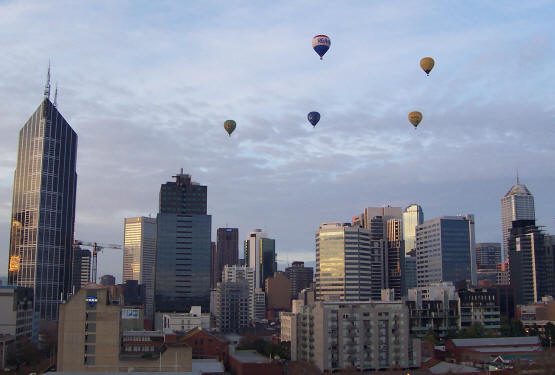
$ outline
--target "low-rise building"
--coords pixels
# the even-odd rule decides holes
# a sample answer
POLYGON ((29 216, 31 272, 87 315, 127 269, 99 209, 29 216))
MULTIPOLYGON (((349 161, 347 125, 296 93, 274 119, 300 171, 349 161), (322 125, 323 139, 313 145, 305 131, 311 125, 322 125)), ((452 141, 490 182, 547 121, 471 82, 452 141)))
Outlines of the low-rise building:
POLYGON ((0 368, 2 369, 6 368, 7 363, 10 358, 15 352, 15 336, 7 334, 0 334, 0 368))
POLYGON ((496 330, 500 329, 500 307, 497 298, 497 290, 494 288, 471 288, 469 289, 459 289, 457 292, 459 297, 460 315, 460 329, 469 328, 473 323, 481 323, 486 330, 496 330))
POLYGON ((296 340, 291 340, 291 360, 312 361, 322 371, 331 371, 353 367, 365 371, 392 368, 403 369, 420 367, 420 340, 411 338, 409 333, 408 308, 400 301, 389 302, 367 301, 319 301, 312 305, 304 306, 296 318, 296 340))
POLYGON ((534 303, 532 304, 519 306, 520 319, 523 325, 528 328, 535 327, 543 330, 548 323, 555 324, 555 301, 553 298, 543 297, 541 302, 534 303))
POLYGON ((258 375, 262 374, 267 375, 282 375, 283 371, 282 365, 279 362, 263 356, 252 350, 238 350, 230 354, 229 367, 232 375, 258 375))
POLYGON ((539 337, 510 337, 490 338, 468 339, 453 339, 448 340, 445 346, 446 350, 446 360, 462 364, 481 367, 485 367, 492 362, 498 357, 512 361, 516 359, 526 360, 535 358, 539 354, 543 352, 539 337))
POLYGON ((227 363, 229 354, 228 343, 227 341, 212 334, 198 327, 188 332, 183 336, 178 338, 179 342, 184 342, 192 348, 193 359, 216 359, 224 363, 227 363))
POLYGON ((183 331, 187 332, 195 328, 210 329, 210 313, 202 313, 201 306, 192 306, 189 313, 163 313, 162 319, 163 321, 163 329, 164 331, 168 329, 175 331, 183 331))

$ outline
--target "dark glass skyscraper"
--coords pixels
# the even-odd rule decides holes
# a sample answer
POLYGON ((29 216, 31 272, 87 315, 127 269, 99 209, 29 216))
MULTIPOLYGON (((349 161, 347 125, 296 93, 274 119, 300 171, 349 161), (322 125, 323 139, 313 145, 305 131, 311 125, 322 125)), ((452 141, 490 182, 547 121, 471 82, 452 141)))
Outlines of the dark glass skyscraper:
POLYGON ((239 237, 238 228, 217 228, 217 240, 216 247, 212 261, 214 273, 213 274, 212 287, 215 289, 217 282, 223 281, 221 275, 225 265, 233 266, 238 264, 239 244, 239 237))
POLYGON ((211 251, 211 215, 206 215, 207 197, 207 187, 191 181, 191 176, 181 173, 175 176, 176 181, 162 184, 160 194, 160 212, 157 216, 157 237, 155 287, 155 311, 189 312, 192 305, 201 306, 204 311, 209 311, 210 297, 211 251))
POLYGON ((34 310, 40 313, 41 319, 56 320, 58 315, 58 305, 61 298, 65 299, 72 288, 73 237, 74 227, 77 176, 76 169, 77 135, 49 99, 48 95, 20 131, 17 163, 14 179, 9 256, 8 284, 34 288, 34 310))

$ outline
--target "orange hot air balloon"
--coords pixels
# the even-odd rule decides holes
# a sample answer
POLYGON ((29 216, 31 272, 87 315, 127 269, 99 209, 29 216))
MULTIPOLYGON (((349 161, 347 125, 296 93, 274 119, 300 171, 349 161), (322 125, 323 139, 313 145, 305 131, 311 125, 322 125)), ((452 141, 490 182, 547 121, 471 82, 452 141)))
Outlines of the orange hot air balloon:
POLYGON ((409 113, 408 118, 411 123, 415 128, 416 129, 423 117, 421 112, 416 111, 412 111, 414 112, 409 113))
POLYGON ((429 57, 424 57, 426 58, 422 58, 420 62, 420 65, 423 71, 429 76, 429 74, 433 68, 435 63, 433 58, 429 57))

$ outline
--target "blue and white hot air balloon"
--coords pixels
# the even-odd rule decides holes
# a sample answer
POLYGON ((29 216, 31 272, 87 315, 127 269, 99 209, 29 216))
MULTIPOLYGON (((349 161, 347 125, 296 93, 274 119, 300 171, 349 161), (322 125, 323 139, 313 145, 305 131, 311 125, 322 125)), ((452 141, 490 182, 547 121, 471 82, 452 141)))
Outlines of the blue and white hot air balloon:
POLYGON ((315 52, 319 55, 321 60, 322 60, 323 56, 328 50, 330 46, 331 42, 328 36, 324 35, 316 35, 312 40, 312 46, 315 52))

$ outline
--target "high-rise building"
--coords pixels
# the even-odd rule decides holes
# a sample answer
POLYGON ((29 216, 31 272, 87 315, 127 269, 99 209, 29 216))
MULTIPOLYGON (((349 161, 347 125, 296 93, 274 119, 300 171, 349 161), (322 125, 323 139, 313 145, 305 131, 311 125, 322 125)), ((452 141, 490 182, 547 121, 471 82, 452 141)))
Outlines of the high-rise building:
POLYGON ((144 286, 145 290, 145 315, 148 319, 152 319, 154 311, 154 276, 156 260, 156 219, 147 217, 132 217, 124 219, 124 238, 123 261, 123 284, 128 280, 137 280, 139 284, 144 286))
POLYGON ((476 254, 477 270, 483 270, 496 271, 497 265, 499 263, 501 263, 501 243, 476 243, 476 254))
POLYGON ((518 176, 517 178, 517 182, 506 194, 501 200, 502 237, 503 241, 503 260, 507 260, 509 253, 509 246, 508 242, 513 221, 522 220, 535 220, 535 216, 534 197, 525 185, 520 184, 518 176))
MULTIPOLYGON (((407 296, 408 289, 417 287, 417 275, 416 260, 416 256, 412 255, 407 255, 404 257, 403 278, 403 296, 407 296)), ((412 253, 415 254, 415 251, 412 253)))
POLYGON ((403 215, 402 219, 403 223, 403 235, 405 250, 405 255, 416 249, 416 227, 424 222, 424 216, 423 212, 422 207, 416 204, 412 204, 403 210, 403 215))
POLYGON ((286 277, 290 280, 290 299, 294 299, 298 298, 298 293, 302 290, 309 287, 313 283, 313 279, 314 271, 312 267, 305 267, 303 262, 297 261, 292 263, 292 266, 285 269, 285 273, 286 277))
POLYGON ((541 301, 541 297, 555 295, 554 254, 550 245, 551 237, 544 234, 535 224, 535 220, 518 220, 512 222, 512 227, 509 238, 509 263, 510 285, 516 289, 517 304, 527 304, 541 301))
POLYGON ((45 92, 45 98, 20 131, 17 161, 14 178, 9 257, 8 284, 29 287, 34 289, 34 310, 40 312, 41 319, 56 320, 58 315, 58 307, 61 298, 66 299, 72 288, 73 239, 74 227, 77 177, 76 170, 77 135, 49 98, 50 86, 48 82, 45 92))
POLYGON ((235 282, 219 282, 214 292, 215 296, 215 308, 213 312, 216 323, 216 328, 221 332, 236 332, 249 326, 251 315, 249 309, 249 305, 250 295, 249 291, 250 287, 246 279, 241 279, 235 282))
POLYGON ((328 299, 351 300, 361 300, 380 299, 383 286, 382 269, 382 257, 383 249, 379 240, 370 240, 370 230, 361 227, 338 223, 322 223, 316 233, 316 299, 321 300, 328 299))
POLYGON ((116 279, 115 278, 113 275, 104 275, 100 277, 100 284, 107 287, 108 286, 114 286, 115 284, 116 279))
POLYGON ((227 265, 231 266, 238 264, 239 248, 239 237, 238 228, 217 228, 217 239, 215 251, 215 255, 212 261, 214 271, 213 276, 213 285, 215 286, 217 282, 221 281, 221 277, 224 266, 227 265))
POLYGON ((291 305, 290 292, 290 282, 283 272, 275 272, 273 277, 265 279, 265 288, 267 304, 267 309, 272 310, 276 310, 288 311, 291 305))
POLYGON ((73 251, 73 263, 72 270, 73 274, 72 281, 72 294, 75 294, 77 291, 91 280, 91 254, 90 250, 82 249, 79 245, 75 244, 73 251))
POLYGON ((418 226, 416 230, 417 246, 416 250, 417 264, 417 287, 424 287, 434 283, 449 281, 454 282, 470 280, 474 286, 477 282, 474 228, 474 215, 465 216, 445 216, 429 220, 418 226))
POLYGON ((245 265, 254 269, 255 271, 255 287, 264 290, 265 286, 265 279, 272 276, 277 270, 275 246, 275 239, 268 238, 270 237, 260 229, 256 229, 250 233, 244 243, 244 253, 245 265))
POLYGON ((191 181, 191 176, 186 174, 182 172, 174 177, 176 181, 163 184, 160 191, 160 211, 157 216, 157 233, 155 287, 155 310, 161 312, 189 312, 192 306, 201 306, 202 310, 208 311, 210 303, 211 245, 211 215, 206 215, 207 197, 207 187, 191 181))
POLYGON ((234 283, 243 280, 247 281, 249 288, 248 310, 249 312, 249 321, 260 321, 264 319, 265 315, 265 295, 261 288, 256 287, 255 282, 255 272, 253 268, 242 266, 229 266, 225 265, 222 274, 222 283, 230 282, 234 283))
POLYGON ((384 265, 383 272, 384 287, 388 289, 393 289, 395 294, 395 299, 400 299, 402 290, 402 269, 403 259, 405 254, 402 230, 402 219, 403 215, 401 207, 383 206, 385 207, 365 207, 364 214, 357 216, 362 218, 363 227, 370 230, 370 240, 380 240, 384 249, 382 261, 384 265))

